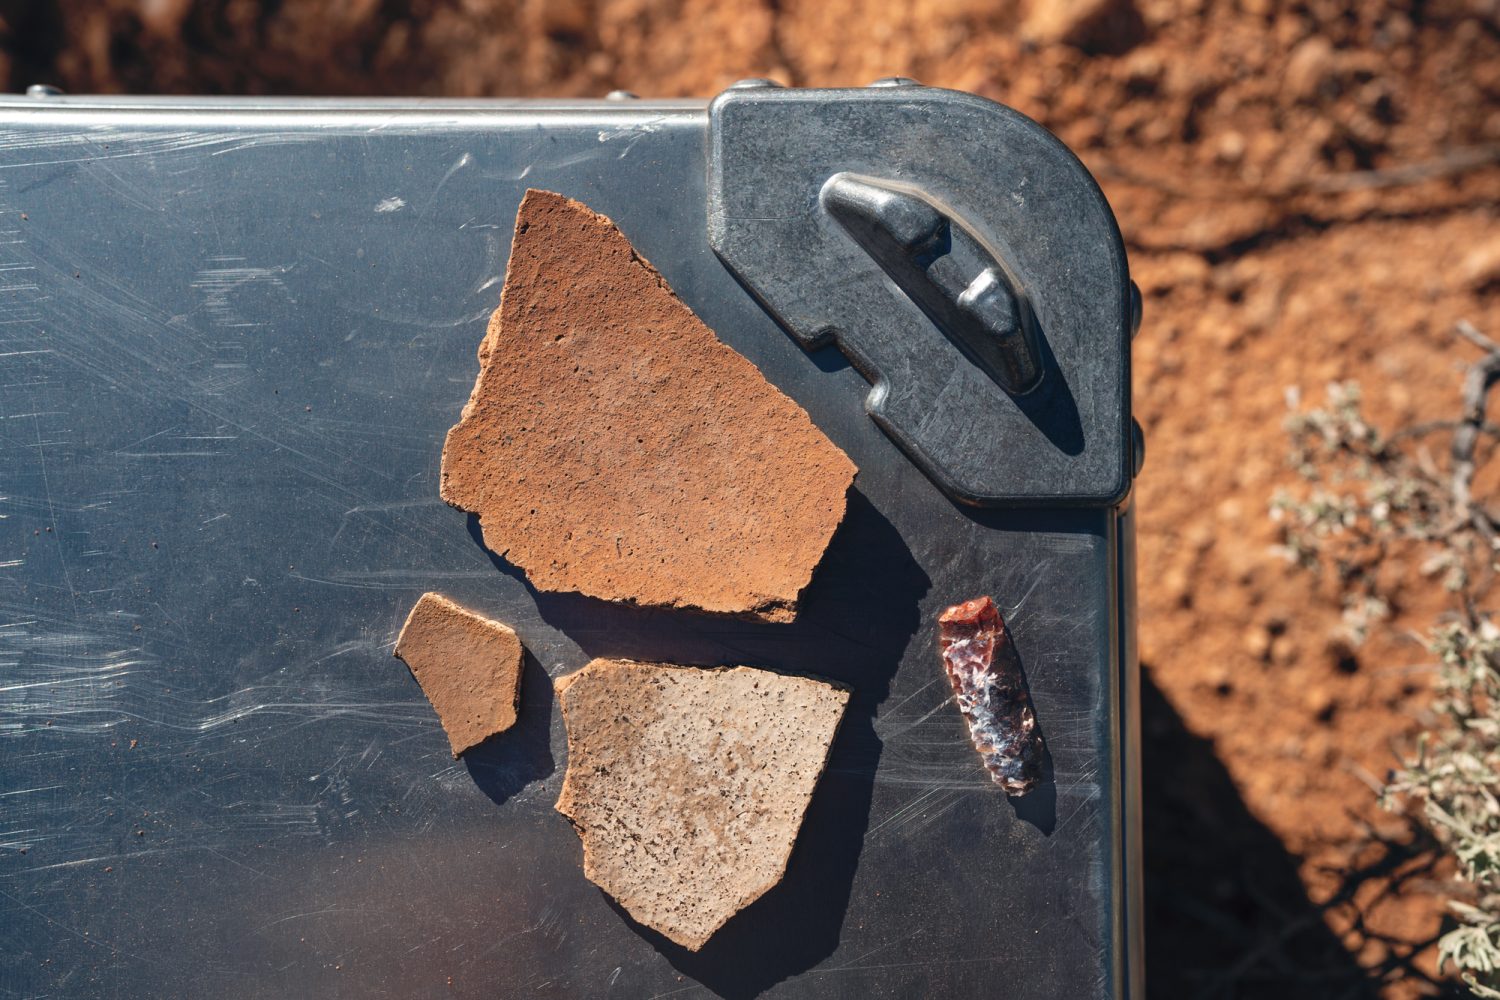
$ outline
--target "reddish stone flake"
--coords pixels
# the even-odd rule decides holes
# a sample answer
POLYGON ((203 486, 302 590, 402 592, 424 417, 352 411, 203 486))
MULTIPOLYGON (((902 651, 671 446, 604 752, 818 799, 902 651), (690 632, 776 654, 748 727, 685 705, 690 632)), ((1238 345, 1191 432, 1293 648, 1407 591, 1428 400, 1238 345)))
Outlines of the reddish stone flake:
POLYGON ((1005 624, 990 596, 983 596, 949 608, 939 616, 939 644, 944 666, 958 705, 969 726, 972 741, 996 783, 1011 795, 1025 795, 1040 781, 1043 747, 1019 660, 1005 624))

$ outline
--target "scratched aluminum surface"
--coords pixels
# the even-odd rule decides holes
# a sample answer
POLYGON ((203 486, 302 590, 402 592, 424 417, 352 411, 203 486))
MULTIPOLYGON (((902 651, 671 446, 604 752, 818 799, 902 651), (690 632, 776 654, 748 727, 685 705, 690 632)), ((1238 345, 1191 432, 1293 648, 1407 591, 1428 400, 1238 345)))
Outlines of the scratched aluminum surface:
POLYGON ((831 350, 808 357, 758 309, 706 247, 703 108, 694 104, 312 106, 97 107, 57 100, 0 103, 0 860, 0 997, 890 996, 1105 997, 1123 993, 1119 762, 1121 639, 1116 516, 1108 510, 973 512, 947 501, 864 416, 865 382, 831 350), (515 208, 527 185, 558 190, 610 215, 704 320, 800 403, 861 468, 849 514, 791 626, 624 610, 577 596, 539 595, 479 545, 472 520, 438 500, 439 451, 476 375, 475 350, 500 291, 515 208), (841 679, 856 692, 783 882, 693 955, 636 925, 581 875, 579 839, 552 807, 566 769, 565 736, 547 681, 598 655, 757 665, 841 679), (406 611, 431 588, 513 624, 529 649, 520 725, 457 763, 416 683, 390 651, 406 611), (1052 759, 1052 781, 1016 806, 987 779, 939 669, 933 619, 945 604, 991 592, 1010 621, 1052 759))

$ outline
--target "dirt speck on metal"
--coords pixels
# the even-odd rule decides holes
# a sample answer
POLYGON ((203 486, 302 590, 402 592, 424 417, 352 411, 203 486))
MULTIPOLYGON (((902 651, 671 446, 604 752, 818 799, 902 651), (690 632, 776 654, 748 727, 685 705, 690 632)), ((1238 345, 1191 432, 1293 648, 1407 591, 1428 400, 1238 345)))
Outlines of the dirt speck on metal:
POLYGON ((555 681, 568 734, 568 770, 556 808, 573 823, 583 842, 585 876, 605 890, 636 920, 688 949, 699 950, 728 919, 780 882, 850 693, 825 681, 744 667, 710 669, 597 658, 580 670, 555 681))
POLYGON ((516 633, 504 624, 483 617, 438 594, 429 592, 421 597, 408 616, 396 644, 395 655, 407 664, 436 712, 447 735, 454 758, 516 723, 523 663, 523 647, 516 633))
POLYGON ((481 371, 460 422, 447 436, 442 465, 441 496, 455 507, 478 514, 486 545, 521 568, 540 591, 580 592, 611 601, 789 621, 844 511, 856 468, 797 405, 767 381, 753 364, 718 340, 608 218, 560 194, 531 190, 520 205, 501 304, 479 349, 481 371))

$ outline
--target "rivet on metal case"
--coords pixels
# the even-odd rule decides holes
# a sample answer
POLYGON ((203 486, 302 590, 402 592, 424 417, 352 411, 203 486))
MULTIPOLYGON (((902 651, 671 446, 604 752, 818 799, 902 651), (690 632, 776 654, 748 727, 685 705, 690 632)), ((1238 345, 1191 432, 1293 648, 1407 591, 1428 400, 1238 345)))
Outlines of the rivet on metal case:
POLYGON ((1129 285, 1130 293, 1130 334, 1132 339, 1138 334, 1142 323, 1143 311, 1143 300, 1141 291, 1138 285, 1132 280, 1129 285))
POLYGON ((995 255, 970 228, 910 186, 841 172, 827 180, 819 196, 823 207, 956 346, 1005 390, 1018 397, 1036 388, 1043 375, 1030 308, 995 255))
POLYGON ((65 93, 61 89, 55 86, 46 84, 32 84, 27 87, 25 92, 27 97, 36 98, 43 98, 55 96, 61 96, 65 93))
POLYGON ((870 87, 887 87, 920 86, 920 82, 910 77, 898 76, 882 77, 874 81, 869 84, 870 87))
POLYGON ((728 90, 773 89, 785 86, 778 81, 768 78, 746 78, 729 85, 728 90))
POLYGON ((617 89, 606 94, 605 99, 609 101, 626 101, 639 99, 639 95, 631 91, 622 89, 617 89))
POLYGON ((1132 417, 1132 443, 1133 475, 1139 476, 1142 468, 1145 456, 1145 447, 1144 432, 1139 422, 1132 417))

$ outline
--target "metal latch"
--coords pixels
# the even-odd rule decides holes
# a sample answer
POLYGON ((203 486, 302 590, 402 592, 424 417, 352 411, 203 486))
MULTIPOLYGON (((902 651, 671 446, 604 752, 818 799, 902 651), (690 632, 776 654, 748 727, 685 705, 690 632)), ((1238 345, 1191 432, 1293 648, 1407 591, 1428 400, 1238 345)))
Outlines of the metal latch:
POLYGON ((732 87, 710 104, 709 239, 717 254, 790 334, 809 351, 834 341, 873 385, 865 404, 873 420, 951 497, 977 505, 1115 505, 1128 494, 1133 468, 1128 346, 1138 312, 1120 235, 1106 201, 1083 165, 1050 132, 1011 109, 970 95, 898 82, 856 90, 795 90, 766 85, 732 87))
POLYGON ((911 186, 839 172, 823 186, 820 199, 823 208, 860 244, 911 300, 919 306, 949 339, 1011 394, 1020 395, 1035 389, 1041 377, 1031 313, 1003 266, 973 231, 911 186))

